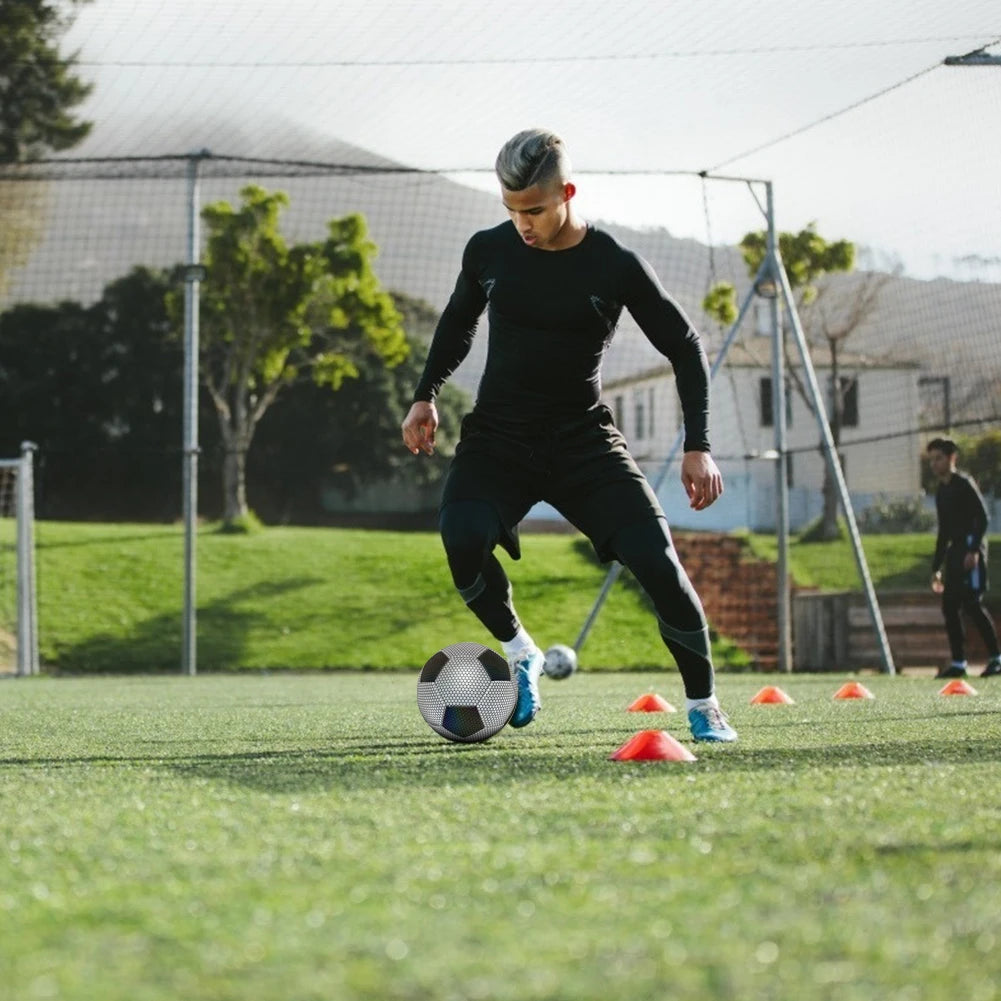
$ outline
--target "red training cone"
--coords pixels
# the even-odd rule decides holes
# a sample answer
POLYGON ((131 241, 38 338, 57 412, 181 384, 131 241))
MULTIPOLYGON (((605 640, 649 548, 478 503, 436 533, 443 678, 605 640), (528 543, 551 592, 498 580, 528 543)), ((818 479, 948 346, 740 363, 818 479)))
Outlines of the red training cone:
POLYGON ((834 694, 833 699, 873 699, 875 697, 863 684, 856 682, 847 682, 834 694))
POLYGON ((695 755, 664 730, 645 730, 635 735, 610 756, 610 760, 622 761, 643 760, 664 760, 689 762, 697 760, 695 755))
POLYGON ((940 695, 977 695, 976 691, 968 682, 963 679, 954 679, 946 684, 939 692, 940 695))
POLYGON ((750 704, 793 704, 794 700, 780 688, 776 686, 766 686, 759 691, 756 695, 751 698, 750 704))
POLYGON ((669 703, 659 695, 650 693, 639 696, 628 708, 627 711, 634 712, 676 712, 675 707, 669 703))

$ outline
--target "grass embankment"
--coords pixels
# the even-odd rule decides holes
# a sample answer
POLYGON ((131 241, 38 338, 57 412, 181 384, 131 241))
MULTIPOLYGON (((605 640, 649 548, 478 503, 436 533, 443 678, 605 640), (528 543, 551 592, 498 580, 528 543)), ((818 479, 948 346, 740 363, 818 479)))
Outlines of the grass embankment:
POLYGON ((760 681, 746 675, 721 679, 721 695, 742 740, 725 748, 694 745, 697 762, 611 763, 607 756, 640 729, 664 728, 691 747, 682 714, 629 714, 624 708, 643 691, 657 690, 676 703, 675 685, 662 674, 585 674, 563 683, 544 681, 544 709, 536 723, 479 745, 449 745, 418 717, 412 674, 28 679, 0 684, 0 899, 0 997, 73 1001, 329 1001, 595 1001, 666 998, 730 1001, 908 1001, 1001 998, 1001 809, 993 790, 1001 761, 1001 683, 975 680, 979 696, 947 698, 933 679, 873 677, 871 701, 833 701, 840 677, 792 677, 783 682, 795 705, 749 706, 760 681))
MULTIPOLYGON (((459 641, 491 642, 490 637, 459 600, 451 584, 440 543, 435 533, 273 527, 245 536, 202 529, 197 546, 198 669, 415 669, 440 647, 459 641)), ((180 663, 183 551, 181 527, 41 522, 37 527, 39 616, 42 660, 54 670, 106 672, 176 671, 180 663)), ((514 583, 516 603, 526 623, 541 644, 575 642, 608 570, 597 563, 586 540, 570 535, 527 534, 522 537, 525 558, 518 563, 502 557, 514 583)), ((624 577, 611 591, 581 654, 588 669, 640 669, 664 664, 665 653, 644 595, 624 577)), ((870 536, 865 543, 871 573, 878 587, 924 587, 927 581, 931 536, 870 536)), ((790 546, 790 570, 798 583, 837 588, 858 588, 858 574, 848 542, 790 546)), ((724 640, 717 642, 713 654, 720 669, 745 658, 724 640)), ((755 536, 748 541, 753 550, 774 559, 775 539, 755 536)))

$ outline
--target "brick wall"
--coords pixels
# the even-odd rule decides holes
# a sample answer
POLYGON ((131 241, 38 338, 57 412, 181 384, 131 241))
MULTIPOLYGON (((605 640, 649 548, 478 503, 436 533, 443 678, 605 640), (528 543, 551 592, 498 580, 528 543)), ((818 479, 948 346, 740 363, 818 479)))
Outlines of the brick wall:
POLYGON ((736 642, 754 658, 755 669, 765 671, 774 670, 777 665, 778 636, 777 615, 777 569, 774 564, 752 559, 743 540, 729 535, 710 533, 674 534, 674 540, 679 556, 702 600, 712 630, 736 642))

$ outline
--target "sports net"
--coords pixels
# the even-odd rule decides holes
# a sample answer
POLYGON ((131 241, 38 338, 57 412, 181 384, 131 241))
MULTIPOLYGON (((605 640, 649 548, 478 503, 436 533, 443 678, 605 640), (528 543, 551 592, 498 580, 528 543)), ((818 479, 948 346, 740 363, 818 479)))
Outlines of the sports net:
MULTIPOLYGON (((925 437, 934 430, 978 434, 1001 422, 1001 353, 995 320, 1001 305, 1001 282, 987 280, 992 264, 983 259, 975 280, 912 277, 876 249, 862 246, 855 271, 828 275, 809 282, 812 301, 797 287, 798 307, 821 383, 830 391, 835 367, 840 388, 843 460, 858 509, 916 498, 921 489, 920 456, 925 437)), ((45 228, 25 265, 9 269, 7 336, 43 322, 67 343, 109 304, 109 290, 139 266, 170 272, 184 258, 187 220, 186 157, 50 163, 6 172, 8 189, 23 184, 22 208, 33 201, 45 228)), ((329 218, 362 212, 378 250, 377 273, 384 287, 441 310, 451 291, 463 245, 473 231, 499 222, 502 210, 488 174, 449 174, 401 168, 357 155, 350 161, 331 163, 212 157, 200 161, 200 203, 238 202, 247 183, 287 192, 290 202, 280 224, 289 242, 319 239, 329 218)), ((645 256, 702 333, 712 360, 724 342, 728 325, 703 310, 705 294, 718 283, 732 284, 738 306, 750 295, 751 274, 734 240, 764 229, 763 185, 681 174, 582 175, 578 198, 582 212, 645 256), (669 215, 663 206, 676 207, 677 224, 643 225, 645 214, 669 215)), ((694 522, 682 503, 670 512, 678 527, 771 529, 774 504, 760 456, 774 444, 770 397, 771 332, 768 300, 752 296, 714 389, 713 449, 728 473, 728 497, 694 522)), ((626 316, 605 363, 605 392, 637 456, 651 469, 668 459, 680 417, 668 367, 626 316)), ((824 462, 796 356, 790 352, 788 423, 792 528, 800 529, 820 514, 824 462)), ((105 470, 115 448, 167 464, 176 455, 175 428, 164 423, 160 440, 132 441, 133 431, 113 408, 97 418, 90 443, 44 443, 53 464, 105 470)), ((475 392, 487 342, 481 335, 453 380, 468 393, 475 392)), ((991 230, 993 206, 985 206, 976 221, 991 230)), ((825 233, 820 222, 816 232, 826 240, 850 239, 850 234, 825 233)), ((958 269, 976 269, 972 256, 955 261, 958 269)), ((806 229, 808 219, 788 231, 806 229)))
MULTIPOLYGON (((617 39, 626 19, 610 9, 573 56, 538 69, 558 72, 567 110, 570 138, 591 133, 590 116, 603 114, 602 145, 575 156, 581 212, 645 256, 701 331, 716 369, 713 393, 712 445, 727 482, 724 497, 705 513, 690 513, 677 477, 678 406, 670 371, 626 317, 606 361, 604 392, 637 458, 655 482, 675 532, 775 534, 777 501, 771 310, 768 299, 754 294, 739 241, 765 228, 764 186, 740 177, 773 179, 777 230, 800 235, 812 222, 823 239, 856 243, 856 269, 822 276, 794 290, 819 384, 837 421, 838 450, 863 535, 900 530, 920 534, 930 563, 932 508, 923 452, 929 437, 945 432, 961 438, 998 526, 1000 489, 990 445, 1001 433, 1001 253, 1001 203, 971 196, 996 174, 997 130, 985 126, 1001 114, 1001 68, 937 69, 855 83, 860 50, 834 21, 821 28, 796 17, 797 45, 778 45, 751 16, 726 52, 717 51, 708 12, 666 31, 658 4, 632 4, 650 42, 632 52, 617 39), (763 135, 731 112, 734 83, 765 60, 773 81, 806 72, 844 86, 825 106, 830 116, 793 104, 763 135), (655 111, 667 139, 614 121, 616 94, 633 105, 688 91, 689 78, 700 79, 701 146, 686 144, 683 116, 655 111), (728 325, 703 309, 703 299, 722 282, 747 311, 726 352, 728 325), (596 83, 607 64, 615 86, 596 83)), ((162 131, 133 131, 104 94, 97 108, 107 114, 86 156, 0 169, 1 370, 7 381, 0 397, 0 454, 29 436, 42 446, 38 504, 44 517, 176 518, 180 510, 181 357, 160 301, 186 251, 188 150, 210 145, 213 154, 198 158, 199 205, 238 198, 250 182, 290 195, 280 226, 289 241, 316 240, 332 218, 360 211, 379 250, 375 268, 384 287, 429 309, 410 311, 415 344, 427 336, 452 287, 463 245, 472 232, 504 218, 488 166, 499 142, 530 118, 549 119, 511 79, 524 80, 521 54, 471 57, 468 37, 493 44, 472 14, 452 32, 400 36, 398 11, 358 50, 349 44, 336 61, 317 49, 318 25, 295 52, 291 34, 261 62, 235 51, 188 60, 184 53, 85 49, 98 68, 106 62, 133 85, 125 105, 185 87, 187 110, 161 108, 162 131), (497 115, 464 115, 452 106, 470 91, 493 94, 497 115), (418 137, 443 136, 435 150, 469 150, 447 163, 416 151, 418 137), (262 107, 250 130, 237 121, 241 107, 262 107), (377 100, 401 85, 411 94, 403 103, 377 100), (278 116, 268 102, 284 100, 296 113, 278 116), (379 107, 352 125, 351 110, 379 107)), ((394 411, 372 418, 352 394, 348 420, 328 410, 321 425, 382 429, 353 452, 350 436, 318 438, 291 393, 261 420, 248 467, 249 504, 266 521, 432 525, 437 484, 409 480, 414 465, 405 453, 370 477, 359 452, 390 455, 413 372, 400 378, 394 411)), ((831 512, 818 430, 783 309, 779 328, 788 353, 785 468, 791 532, 800 533, 831 512)), ((220 514, 220 445, 208 401, 202 401, 199 499, 206 517, 220 514)), ((699 582, 728 567, 719 586, 747 618, 771 586, 761 572, 746 579, 719 558, 692 572, 699 582)), ((919 50, 927 68, 978 25, 880 47, 881 58, 919 50)), ((453 380, 470 401, 478 381, 486 340, 484 329, 453 380)), ((773 642, 744 632, 759 664, 773 663, 773 642)), ((914 584, 918 559, 912 555, 884 575, 914 584)), ((922 642, 943 638, 934 606, 922 642)), ((554 521, 553 511, 537 510, 538 523, 554 521)))

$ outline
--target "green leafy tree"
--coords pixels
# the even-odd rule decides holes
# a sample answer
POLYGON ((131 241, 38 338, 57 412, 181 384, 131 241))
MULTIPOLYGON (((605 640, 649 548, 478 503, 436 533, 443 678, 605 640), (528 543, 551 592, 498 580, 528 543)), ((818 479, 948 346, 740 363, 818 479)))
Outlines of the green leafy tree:
POLYGON ((76 119, 71 112, 91 92, 92 86, 73 74, 77 54, 62 56, 59 51, 59 41, 72 19, 69 9, 81 2, 54 3, 43 0, 0 0, 0 163, 18 163, 40 158, 49 152, 68 149, 80 142, 90 131, 91 123, 76 119))
POLYGON ((344 382, 335 394, 308 381, 291 386, 276 402, 259 427, 248 463, 248 487, 255 499, 255 508, 265 519, 296 523, 325 521, 331 517, 332 493, 352 499, 361 488, 375 483, 385 488, 389 501, 396 495, 397 512, 410 511, 413 497, 442 478, 457 439, 461 417, 472 405, 467 393, 449 383, 444 387, 437 400, 440 422, 436 453, 426 462, 416 463, 401 443, 400 422, 407 409, 424 364, 438 314, 429 304, 394 291, 392 297, 402 318, 411 350, 404 362, 390 368, 372 351, 358 358, 358 376, 344 382))
POLYGON ((163 304, 170 278, 161 271, 139 268, 107 285, 100 299, 89 307, 71 301, 53 305, 20 304, 0 315, 0 453, 11 454, 26 437, 39 445, 39 514, 51 518, 175 518, 180 502, 181 350, 163 304))
MULTIPOLYGON (((814 222, 798 232, 778 233, 778 247, 808 343, 822 342, 827 348, 830 376, 829 394, 826 402, 830 429, 836 450, 840 447, 846 397, 854 381, 852 375, 844 372, 841 359, 844 343, 859 327, 874 308, 881 290, 892 275, 869 271, 850 287, 826 280, 831 274, 851 272, 855 267, 855 245, 847 240, 828 241, 817 233, 814 222)), ((812 534, 818 539, 833 540, 841 536, 838 520, 839 497, 836 482, 826 464, 822 489, 824 511, 812 534)), ((730 283, 719 283, 710 290, 703 302, 703 310, 723 323, 731 323, 736 315, 736 291, 730 283)), ((767 234, 763 231, 746 233, 739 245, 749 276, 755 276, 767 254, 767 234)), ((801 397, 812 410, 812 400, 798 364, 789 356, 783 323, 782 338, 783 351, 787 352, 786 369, 801 397)))
MULTIPOLYGON (((92 125, 75 117, 71 111, 89 94, 93 86, 72 73, 77 55, 64 56, 59 53, 59 39, 72 21, 71 10, 77 3, 54 3, 43 0, 0 0, 0 164, 18 164, 73 147, 87 135, 92 125)), ((40 236, 45 206, 45 190, 43 182, 11 179, 0 175, 0 296, 6 289, 7 277, 12 269, 23 264, 40 236)))
MULTIPOLYGON (((207 271, 200 298, 201 377, 216 412, 222 448, 223 521, 235 526, 248 516, 246 461, 258 424, 282 391, 303 380, 336 391, 349 379, 359 378, 364 357, 376 355, 384 366, 395 366, 407 357, 409 346, 391 296, 382 289, 371 264, 377 249, 367 236, 365 220, 358 213, 329 221, 325 240, 289 245, 279 230, 279 214, 288 203, 287 195, 250 185, 241 190, 242 204, 235 208, 225 201, 206 206, 201 213, 209 231, 204 259, 207 271)), ((182 309, 181 295, 170 296, 171 313, 179 320, 182 309)))

